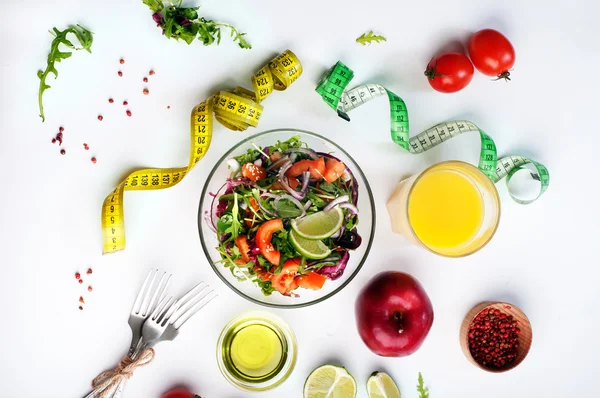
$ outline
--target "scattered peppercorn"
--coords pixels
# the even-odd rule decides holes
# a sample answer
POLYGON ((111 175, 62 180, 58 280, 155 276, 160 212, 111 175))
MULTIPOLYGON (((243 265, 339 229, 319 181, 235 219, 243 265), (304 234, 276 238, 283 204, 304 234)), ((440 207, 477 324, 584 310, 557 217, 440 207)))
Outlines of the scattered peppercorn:
POLYGON ((93 290, 92 286, 88 286, 88 291, 90 292, 94 291, 93 290))
POLYGON ((103 120, 103 116, 102 115, 98 115, 98 120, 101 121, 103 120))
POLYGON ((155 74, 155 71, 154 70, 150 70, 149 72, 149 76, 150 74, 151 76, 155 74))
POLYGON ((146 77, 144 77, 143 80, 144 83, 147 83, 148 82, 148 78, 146 77))
POLYGON ((79 284, 81 284, 83 283, 83 279, 79 279, 78 283, 79 281, 79 284))
POLYGON ((167 106, 167 110, 168 109, 172 108, 169 106, 171 105, 167 106))
POLYGON ((79 310, 83 310, 83 307, 81 306, 79 306, 79 310))
POLYGON ((85 150, 89 150, 89 147, 87 143, 83 143, 83 146, 85 150))
POLYGON ((88 274, 86 275, 91 275, 93 272, 91 268, 89 268, 86 273, 88 274))
POLYGON ((51 144, 55 144, 57 140, 54 138, 53 138, 51 142, 53 143, 51 144))
POLYGON ((149 94, 149 90, 146 88, 143 89, 143 94, 146 95, 148 95, 149 94))
POLYGON ((80 303, 85 304, 84 298, 81 296, 80 295, 79 301, 80 303))
POLYGON ((126 111, 127 116, 131 117, 132 115, 131 111, 129 110, 126 111))
POLYGON ((78 279, 80 279, 80 273, 78 272, 75 273, 75 278, 78 279))
POLYGON ((123 75, 122 71, 118 71, 118 76, 120 77, 124 76, 123 75))
POLYGON ((120 64, 124 64, 125 63, 124 59, 120 59, 119 63, 120 61, 120 64))
POLYGON ((59 127, 59 132, 61 132, 61 134, 64 130, 64 127, 60 126, 62 127, 59 127))
POLYGON ((92 157, 91 160, 91 162, 95 164, 97 161, 98 160, 94 157, 92 157))
POLYGON ((128 105, 128 101, 123 101, 123 105, 126 106, 128 105))
POLYGON ((108 101, 109 103, 113 103, 115 101, 111 98, 109 98, 108 101))
POLYGON ((517 354, 517 350, 519 346, 518 337, 520 330, 517 325, 518 321, 514 319, 512 315, 508 315, 496 309, 484 309, 475 318, 470 325, 468 334, 470 351, 475 361, 487 368, 503 368, 515 361, 517 354))
POLYGON ((65 149, 61 149, 60 152, 61 155, 65 155, 66 153, 65 149))

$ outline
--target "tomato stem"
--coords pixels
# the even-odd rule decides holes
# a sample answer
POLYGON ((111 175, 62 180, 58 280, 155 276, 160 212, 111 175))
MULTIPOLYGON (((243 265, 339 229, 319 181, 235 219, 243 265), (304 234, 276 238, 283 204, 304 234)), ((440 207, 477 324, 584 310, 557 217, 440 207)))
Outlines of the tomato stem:
POLYGON ((434 66, 433 64, 433 68, 428 65, 428 67, 424 73, 424 75, 428 77, 429 80, 434 80, 436 76, 437 77, 443 76, 447 76, 447 74, 439 74, 436 72, 437 66, 437 61, 434 66))
POLYGON ((498 75, 499 76, 495 79, 493 79, 493 81, 497 81, 503 79, 506 81, 510 81, 511 80, 510 75, 510 71, 505 71, 498 75))

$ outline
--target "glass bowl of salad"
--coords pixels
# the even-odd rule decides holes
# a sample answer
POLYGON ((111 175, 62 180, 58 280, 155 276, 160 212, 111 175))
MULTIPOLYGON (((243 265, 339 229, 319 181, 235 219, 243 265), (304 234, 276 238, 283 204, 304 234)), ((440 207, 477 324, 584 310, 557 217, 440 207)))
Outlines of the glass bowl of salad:
POLYGON ((372 192, 361 169, 347 152, 331 140, 314 133, 293 129, 281 129, 268 131, 251 136, 236 144, 221 158, 210 172, 201 194, 198 218, 200 238, 204 252, 216 274, 234 291, 250 301, 266 306, 288 308, 307 306, 323 301, 342 290, 359 272, 369 253, 375 231, 375 210, 372 192))

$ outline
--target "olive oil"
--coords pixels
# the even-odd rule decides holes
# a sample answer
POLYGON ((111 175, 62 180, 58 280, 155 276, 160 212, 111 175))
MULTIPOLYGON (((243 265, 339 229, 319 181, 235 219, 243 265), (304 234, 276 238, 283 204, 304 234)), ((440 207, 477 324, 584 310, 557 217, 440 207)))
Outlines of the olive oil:
POLYGON ((229 323, 223 331, 219 340, 218 354, 219 365, 224 376, 235 385, 241 388, 263 390, 271 387, 265 387, 271 384, 276 385, 285 379, 295 364, 295 339, 288 326, 280 319, 268 313, 258 311, 241 315, 229 323))

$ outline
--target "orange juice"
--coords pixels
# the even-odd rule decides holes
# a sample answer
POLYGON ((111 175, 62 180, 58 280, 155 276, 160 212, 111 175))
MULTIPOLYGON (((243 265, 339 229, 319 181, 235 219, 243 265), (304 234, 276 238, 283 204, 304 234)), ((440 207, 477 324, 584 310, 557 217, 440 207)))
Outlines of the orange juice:
POLYGON ((475 184, 469 177, 452 170, 440 170, 425 174, 414 186, 408 205, 408 215, 412 228, 419 239, 425 245, 433 249, 445 249, 458 247, 466 245, 477 235, 483 220, 484 207, 481 193, 475 184))
POLYGON ((399 182, 387 203, 387 207, 393 231, 406 237, 409 241, 440 255, 450 257, 460 257, 474 253, 488 243, 496 231, 500 215, 500 205, 498 193, 492 180, 475 166, 459 161, 447 161, 436 164, 421 172, 399 182))

